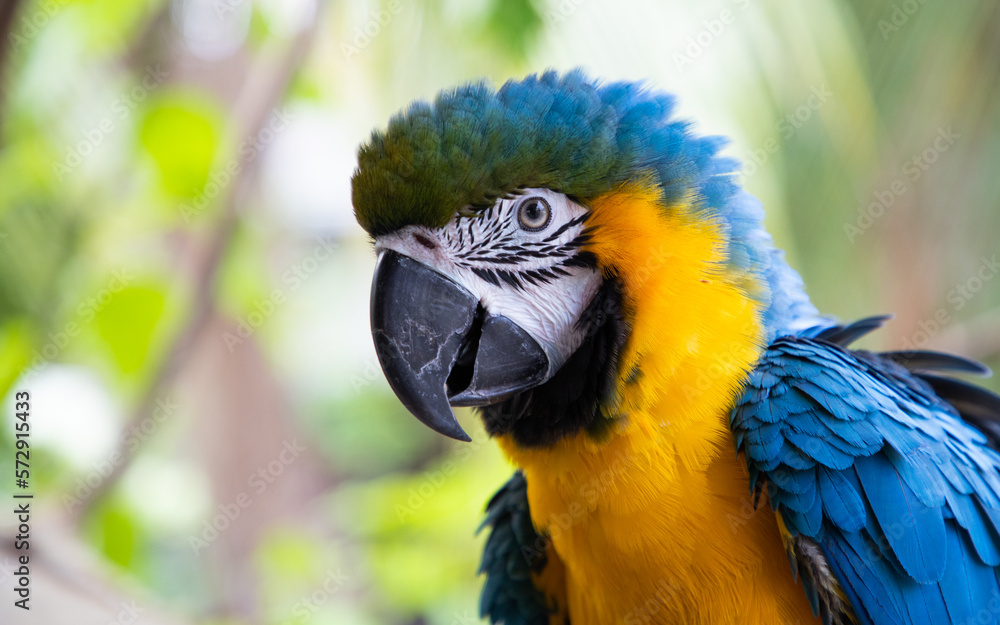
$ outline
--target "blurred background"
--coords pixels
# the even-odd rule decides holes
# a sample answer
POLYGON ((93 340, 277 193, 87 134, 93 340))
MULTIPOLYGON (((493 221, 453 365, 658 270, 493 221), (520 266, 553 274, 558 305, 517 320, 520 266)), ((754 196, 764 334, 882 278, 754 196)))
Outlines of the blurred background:
POLYGON ((927 347, 957 351, 1000 367, 1000 209, 1000 4, 995 1, 746 0, 600 2, 596 0, 0 0, 0 398, 0 510, 11 508, 15 392, 31 394, 31 613, 13 609, 15 516, 0 511, 0 622, 8 623, 281 625, 477 623, 479 524, 484 504, 511 472, 470 413, 461 417, 474 442, 464 445, 436 436, 404 412, 387 387, 372 349, 367 317, 372 250, 352 216, 349 184, 357 145, 401 107, 456 83, 480 77, 500 82, 532 72, 581 66, 605 79, 640 79, 679 95, 681 115, 697 120, 700 132, 732 136, 729 153, 744 160, 746 185, 767 205, 769 228, 791 257, 822 311, 847 319, 891 311, 897 318, 867 343, 874 348, 927 347))

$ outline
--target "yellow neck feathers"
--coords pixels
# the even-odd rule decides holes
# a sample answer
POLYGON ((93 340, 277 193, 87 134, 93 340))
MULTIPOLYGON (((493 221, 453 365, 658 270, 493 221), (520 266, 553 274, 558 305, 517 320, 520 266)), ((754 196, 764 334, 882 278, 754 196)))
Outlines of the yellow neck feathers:
POLYGON ((526 469, 533 465, 544 466, 546 474, 559 469, 577 474, 577 461, 620 453, 635 463, 639 456, 657 455, 657 461, 690 471, 701 469, 722 451, 734 454, 726 416, 743 379, 761 352, 763 332, 753 300, 734 285, 738 278, 725 275, 724 246, 718 227, 701 219, 686 205, 664 209, 655 190, 641 185, 623 188, 595 200, 588 224, 593 235, 589 245, 605 275, 615 275, 622 283, 631 332, 620 360, 620 397, 614 411, 624 416, 608 438, 597 443, 582 432, 547 449, 521 450, 508 438, 500 441, 512 459, 526 469), (552 458, 564 458, 568 464, 551 466, 552 458))
POLYGON ((552 538, 553 547, 565 565, 565 596, 575 625, 617 622, 747 623, 813 621, 801 589, 794 588, 782 598, 762 600, 749 592, 769 582, 794 586, 772 513, 751 509, 745 467, 736 459, 727 417, 744 378, 762 351, 763 332, 756 304, 740 286, 746 277, 727 274, 721 230, 697 214, 690 204, 663 208, 656 191, 645 184, 616 190, 594 201, 589 225, 594 233, 588 248, 596 254, 602 272, 620 279, 631 332, 621 357, 619 396, 612 411, 620 416, 608 435, 596 441, 583 431, 548 448, 522 449, 508 436, 498 438, 503 450, 526 474, 531 515, 537 527, 552 538))

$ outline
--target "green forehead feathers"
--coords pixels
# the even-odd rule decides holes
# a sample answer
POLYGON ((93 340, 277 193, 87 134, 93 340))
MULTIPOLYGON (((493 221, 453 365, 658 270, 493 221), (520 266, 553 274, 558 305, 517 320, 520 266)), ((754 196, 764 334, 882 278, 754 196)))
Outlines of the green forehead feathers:
POLYGON ((433 103, 417 102, 390 120, 387 130, 376 130, 358 152, 358 167, 352 179, 352 196, 358 222, 374 237, 412 223, 435 227, 444 225, 463 207, 481 208, 522 187, 544 187, 587 200, 639 175, 657 174, 667 200, 688 190, 712 167, 706 167, 722 141, 715 138, 692 138, 686 123, 668 120, 674 102, 669 95, 649 92, 637 83, 618 83, 600 86, 577 71, 561 76, 553 72, 507 83, 495 91, 482 81, 440 93, 433 103))

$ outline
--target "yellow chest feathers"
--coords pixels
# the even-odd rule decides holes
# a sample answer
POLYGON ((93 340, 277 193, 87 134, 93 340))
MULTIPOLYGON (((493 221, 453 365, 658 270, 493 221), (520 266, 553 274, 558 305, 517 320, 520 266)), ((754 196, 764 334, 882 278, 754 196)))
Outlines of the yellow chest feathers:
POLYGON ((638 187, 619 190, 595 201, 589 223, 594 233, 590 246, 604 272, 620 279, 632 331, 621 357, 620 394, 611 410, 619 416, 600 442, 583 432, 545 448, 523 449, 506 436, 498 439, 506 454, 525 471, 531 516, 537 528, 551 538, 554 550, 565 567, 564 597, 573 625, 669 623, 805 624, 815 622, 802 590, 795 583, 782 546, 776 520, 765 500, 753 510, 745 467, 735 454, 727 416, 745 375, 760 354, 763 339, 756 306, 739 276, 727 275, 722 260, 724 248, 717 227, 693 217, 683 205, 665 211, 652 191, 638 187))

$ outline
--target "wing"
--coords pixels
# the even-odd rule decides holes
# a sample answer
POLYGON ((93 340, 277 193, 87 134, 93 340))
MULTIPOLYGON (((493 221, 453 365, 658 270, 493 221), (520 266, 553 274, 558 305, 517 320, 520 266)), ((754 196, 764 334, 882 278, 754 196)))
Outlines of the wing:
POLYGON ((1000 455, 992 448, 1000 439, 986 428, 985 434, 969 423, 994 425, 1000 412, 1000 398, 966 383, 929 373, 932 369, 985 373, 979 363, 932 352, 895 352, 881 355, 849 350, 843 346, 879 325, 885 318, 872 318, 859 323, 776 340, 763 355, 730 419, 738 452, 745 454, 752 490, 758 497, 765 483, 770 504, 776 510, 787 548, 816 613, 829 622, 852 620, 867 624, 993 623, 1000 619, 1000 472, 1000 455), (836 580, 822 577, 827 566, 836 580), (844 597, 854 609, 850 609, 836 598, 844 597))
POLYGON ((538 534, 531 521, 527 497, 527 483, 519 470, 494 496, 487 506, 487 517, 482 527, 490 527, 491 531, 485 546, 480 571, 487 578, 481 595, 480 614, 491 622, 507 625, 549 625, 568 624, 565 614, 565 587, 563 566, 547 537, 538 534))

